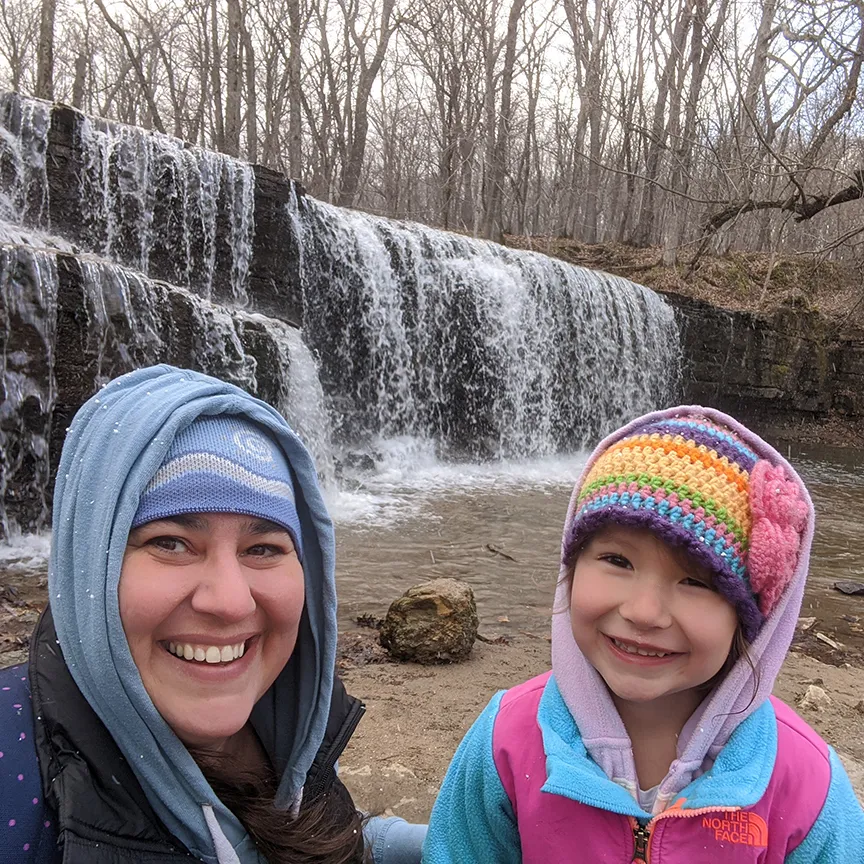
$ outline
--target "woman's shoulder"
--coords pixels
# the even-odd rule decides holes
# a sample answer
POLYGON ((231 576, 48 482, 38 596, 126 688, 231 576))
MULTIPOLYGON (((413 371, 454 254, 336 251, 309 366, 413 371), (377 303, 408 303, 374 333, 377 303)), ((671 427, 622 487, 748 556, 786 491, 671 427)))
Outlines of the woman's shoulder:
POLYGON ((28 666, 24 665, 0 669, 0 864, 49 864, 55 860, 56 842, 53 827, 53 816, 44 804, 38 759, 35 748, 33 716, 30 697, 28 666))

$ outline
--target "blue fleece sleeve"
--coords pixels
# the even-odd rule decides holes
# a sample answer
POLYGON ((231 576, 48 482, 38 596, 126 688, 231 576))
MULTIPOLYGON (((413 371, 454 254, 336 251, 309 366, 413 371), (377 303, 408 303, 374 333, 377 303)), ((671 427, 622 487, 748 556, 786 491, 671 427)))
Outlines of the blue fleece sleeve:
POLYGON ((424 824, 412 824, 399 817, 378 817, 370 818, 364 827, 364 837, 366 846, 371 852, 374 864, 420 864, 423 841, 428 827, 424 824))
POLYGON ((433 809, 423 853, 423 864, 520 864, 522 856, 517 824, 510 802, 499 777, 493 758, 493 729, 503 692, 496 695, 471 727, 456 751, 433 809))
POLYGON ((854 861, 860 861, 864 842, 864 811, 858 802, 847 774, 835 751, 829 747, 831 771, 831 779, 826 800, 819 815, 804 840, 786 859, 786 864, 847 864, 854 861))

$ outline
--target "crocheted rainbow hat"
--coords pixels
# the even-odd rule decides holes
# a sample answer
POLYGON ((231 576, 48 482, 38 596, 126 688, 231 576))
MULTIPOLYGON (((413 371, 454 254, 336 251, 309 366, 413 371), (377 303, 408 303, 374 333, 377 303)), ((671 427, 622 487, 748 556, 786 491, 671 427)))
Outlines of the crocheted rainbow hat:
POLYGON ((589 536, 608 523, 647 528, 671 545, 682 548, 712 572, 716 589, 735 607, 747 640, 752 642, 793 576, 808 511, 797 482, 787 477, 783 466, 761 458, 730 429, 691 408, 679 415, 675 408, 661 416, 649 415, 642 425, 637 420, 624 437, 614 441, 596 457, 581 482, 572 519, 565 533, 563 560, 571 564, 589 536))

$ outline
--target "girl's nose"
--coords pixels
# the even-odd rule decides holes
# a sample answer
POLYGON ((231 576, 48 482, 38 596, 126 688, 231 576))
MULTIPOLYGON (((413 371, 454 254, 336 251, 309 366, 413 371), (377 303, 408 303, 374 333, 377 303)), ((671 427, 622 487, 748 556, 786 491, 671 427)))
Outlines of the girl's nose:
POLYGON ((670 627, 672 623, 672 616, 669 610, 666 593, 661 585, 651 580, 637 578, 633 580, 627 598, 619 605, 619 614, 636 628, 641 630, 662 629, 670 627))
POLYGON ((228 553, 217 556, 204 562, 202 566, 202 576, 192 595, 191 604, 195 611, 216 617, 226 622, 237 623, 245 619, 255 612, 256 605, 245 570, 237 559, 236 555, 228 553))

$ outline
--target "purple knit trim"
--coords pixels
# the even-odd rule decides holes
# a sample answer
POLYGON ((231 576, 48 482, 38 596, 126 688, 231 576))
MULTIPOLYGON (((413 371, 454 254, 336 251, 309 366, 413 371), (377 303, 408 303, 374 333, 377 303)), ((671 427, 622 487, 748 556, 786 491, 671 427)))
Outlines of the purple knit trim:
MULTIPOLYGON (((719 456, 726 456, 730 463, 738 465, 749 473, 757 462, 756 456, 751 457, 727 440, 710 434, 695 427, 686 428, 672 423, 659 422, 647 425, 636 434, 664 434, 677 435, 698 445, 704 445, 709 449, 713 449, 719 456)), ((680 422, 688 422, 682 418, 680 422)))
POLYGON ((754 640, 765 619, 758 607, 747 583, 735 575, 730 569, 727 562, 687 529, 673 523, 651 510, 634 510, 626 506, 610 504, 576 519, 568 530, 563 555, 565 561, 571 560, 585 539, 608 523, 648 529, 668 544, 684 550, 713 573, 715 587, 734 607, 743 626, 746 639, 750 642, 754 640))

